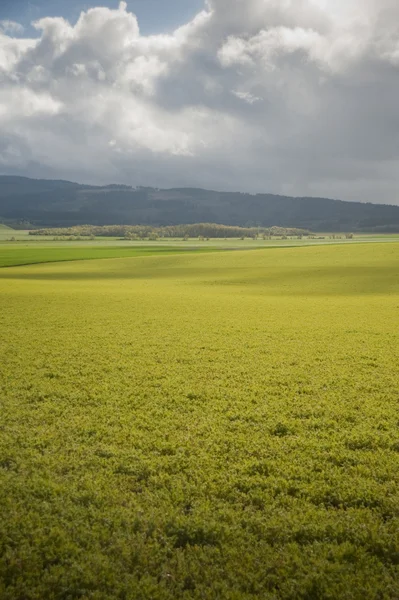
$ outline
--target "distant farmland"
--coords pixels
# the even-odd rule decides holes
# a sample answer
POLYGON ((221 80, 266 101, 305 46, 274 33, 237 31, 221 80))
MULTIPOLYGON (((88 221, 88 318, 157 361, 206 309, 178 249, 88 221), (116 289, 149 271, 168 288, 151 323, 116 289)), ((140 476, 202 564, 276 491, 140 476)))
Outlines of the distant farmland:
MULTIPOLYGON (((81 256, 92 260, 0 268, 0 380, 2 404, 0 427, 0 597, 5 600, 72 599, 109 600, 249 599, 282 600, 373 600, 399 597, 399 419, 398 388, 399 340, 399 244, 390 242, 220 252, 169 252, 127 255, 81 256)), ((3 248, 3 264, 11 265, 12 245, 3 248)))

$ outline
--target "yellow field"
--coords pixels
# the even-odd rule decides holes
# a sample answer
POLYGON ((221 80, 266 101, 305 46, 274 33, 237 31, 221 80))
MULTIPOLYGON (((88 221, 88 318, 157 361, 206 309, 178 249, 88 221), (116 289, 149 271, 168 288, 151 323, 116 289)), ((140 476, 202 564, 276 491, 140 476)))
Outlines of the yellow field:
POLYGON ((398 385, 399 343, 399 243, 366 244, 133 257, 0 268, 0 387, 2 402, 0 439, 0 598, 7 600, 75 599, 106 600, 245 599, 388 599, 399 598, 399 408, 398 385))

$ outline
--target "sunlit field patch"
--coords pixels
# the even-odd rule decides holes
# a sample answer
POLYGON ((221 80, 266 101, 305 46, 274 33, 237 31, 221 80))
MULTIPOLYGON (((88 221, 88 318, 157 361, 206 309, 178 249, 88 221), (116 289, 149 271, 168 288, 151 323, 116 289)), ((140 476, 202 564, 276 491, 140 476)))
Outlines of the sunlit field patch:
POLYGON ((384 243, 199 254, 188 253, 57 263, 0 269, 0 383, 1 405, 0 440, 0 598, 7 600, 60 598, 173 600, 178 599, 387 599, 399 597, 399 403, 398 380, 399 348, 399 244, 384 243))

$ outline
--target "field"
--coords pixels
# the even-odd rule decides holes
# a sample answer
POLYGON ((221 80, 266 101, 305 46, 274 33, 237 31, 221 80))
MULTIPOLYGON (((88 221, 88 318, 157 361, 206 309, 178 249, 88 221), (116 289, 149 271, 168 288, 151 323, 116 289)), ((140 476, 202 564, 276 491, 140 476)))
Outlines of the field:
POLYGON ((114 238, 104 238, 71 240, 65 241, 49 237, 29 236, 29 231, 20 231, 12 230, 0 224, 0 267, 26 265, 53 262, 111 258, 118 258, 162 254, 174 254, 188 251, 203 252, 227 250, 246 250, 264 248, 279 248, 302 247, 326 245, 338 245, 363 243, 388 243, 399 242, 399 235, 375 235, 359 234, 352 240, 347 240, 343 237, 332 240, 330 234, 324 234, 314 239, 303 238, 299 239, 294 237, 287 239, 275 238, 270 240, 256 239, 214 239, 206 240, 192 239, 188 240, 174 239, 160 239, 156 241, 133 241, 114 238))
MULTIPOLYGON (((291 248, 263 248, 229 252, 168 252, 106 258, 30 265, 0 269, 0 392, 0 599, 5 600, 217 600, 386 600, 399 598, 399 243, 390 241, 291 248)), ((2 265, 13 250, 28 253, 20 244, 0 246, 2 265)))
MULTIPOLYGON (((80 245, 57 246, 53 244, 46 247, 35 244, 28 246, 20 246, 16 245, 12 247, 4 245, 0 245, 0 268, 5 267, 36 264, 52 262, 117 258, 144 256, 176 254, 183 251, 177 247, 171 246, 154 246, 149 244, 132 246, 122 246, 106 245, 100 243, 97 247, 80 245)), ((210 248, 204 247, 200 248, 196 247, 191 247, 186 251, 201 252, 209 252, 210 248)))

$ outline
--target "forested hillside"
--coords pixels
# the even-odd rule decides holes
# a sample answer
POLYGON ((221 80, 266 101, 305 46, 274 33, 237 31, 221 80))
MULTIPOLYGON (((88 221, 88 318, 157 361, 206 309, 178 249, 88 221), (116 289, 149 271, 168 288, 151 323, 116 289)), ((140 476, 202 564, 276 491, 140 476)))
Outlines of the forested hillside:
POLYGON ((62 181, 34 180, 20 177, 0 176, 0 221, 15 226, 52 227, 68 227, 85 224, 98 225, 140 225, 162 226, 201 223, 213 223, 245 227, 291 227, 321 231, 399 231, 399 206, 347 202, 322 198, 300 197, 296 198, 269 194, 250 194, 212 191, 193 188, 179 188, 164 190, 152 188, 137 188, 115 185, 97 187, 62 181))

